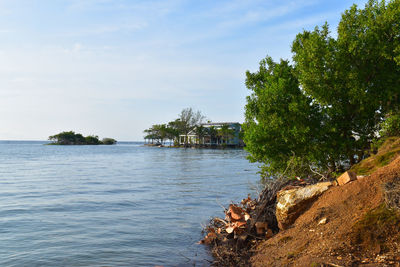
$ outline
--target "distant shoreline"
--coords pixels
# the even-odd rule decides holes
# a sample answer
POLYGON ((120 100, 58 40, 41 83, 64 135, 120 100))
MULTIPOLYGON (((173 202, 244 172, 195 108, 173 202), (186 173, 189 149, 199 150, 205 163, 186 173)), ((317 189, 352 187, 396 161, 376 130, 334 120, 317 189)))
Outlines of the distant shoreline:
POLYGON ((149 147, 168 148, 183 148, 202 149, 243 149, 244 147, 245 146, 231 145, 200 145, 196 144, 180 145, 170 145, 154 144, 150 144, 146 143, 143 145, 149 147))

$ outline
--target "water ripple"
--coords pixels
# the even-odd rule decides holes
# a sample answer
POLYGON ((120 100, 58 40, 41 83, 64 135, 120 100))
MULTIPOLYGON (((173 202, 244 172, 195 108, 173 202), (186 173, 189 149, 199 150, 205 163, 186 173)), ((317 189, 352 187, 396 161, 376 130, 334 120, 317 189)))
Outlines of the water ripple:
POLYGON ((240 150, 197 150, 193 149, 149 148, 136 143, 123 143, 116 146, 44 146, 42 142, 0 142, 0 266, 149 266, 160 265, 169 266, 208 265, 209 256, 204 247, 195 244, 201 237, 201 223, 205 224, 212 215, 223 216, 219 203, 228 203, 239 200, 249 192, 249 183, 256 184, 258 180, 257 167, 247 162, 245 152, 240 150))

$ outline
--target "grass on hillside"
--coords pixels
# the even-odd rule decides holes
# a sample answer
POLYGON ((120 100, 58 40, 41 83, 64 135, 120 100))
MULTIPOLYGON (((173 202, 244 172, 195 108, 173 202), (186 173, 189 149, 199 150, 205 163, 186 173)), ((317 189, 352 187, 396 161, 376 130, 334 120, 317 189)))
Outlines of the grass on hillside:
POLYGON ((390 208, 384 203, 376 208, 371 210, 359 221, 353 226, 353 232, 351 236, 352 241, 353 245, 364 247, 363 249, 372 250, 378 253, 383 252, 387 249, 386 247, 387 239, 390 237, 398 234, 398 229, 400 221, 400 217, 399 213, 395 210, 390 208))
POLYGON ((359 175, 368 175, 370 174, 380 167, 384 166, 388 164, 396 158, 400 153, 400 137, 389 137, 384 140, 382 145, 378 149, 377 153, 370 156, 354 166, 349 170, 353 171, 359 175))

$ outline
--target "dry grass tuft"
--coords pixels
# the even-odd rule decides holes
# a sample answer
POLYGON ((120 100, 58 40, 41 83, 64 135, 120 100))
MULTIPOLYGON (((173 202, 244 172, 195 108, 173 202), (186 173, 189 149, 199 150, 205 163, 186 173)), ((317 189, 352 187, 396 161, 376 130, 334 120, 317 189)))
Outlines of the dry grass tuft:
POLYGON ((391 182, 384 184, 383 189, 384 193, 385 201, 386 204, 389 208, 394 209, 400 212, 400 177, 395 179, 391 182))

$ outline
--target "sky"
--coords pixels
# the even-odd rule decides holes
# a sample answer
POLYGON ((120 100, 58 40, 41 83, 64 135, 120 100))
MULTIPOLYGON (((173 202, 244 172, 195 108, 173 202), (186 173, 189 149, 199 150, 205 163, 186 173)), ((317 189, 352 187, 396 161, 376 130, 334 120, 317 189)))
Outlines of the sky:
POLYGON ((87 135, 95 134, 101 138, 111 137, 121 141, 143 141, 143 130, 154 124, 165 123, 177 118, 182 109, 189 107, 201 111, 209 121, 232 121, 243 122, 246 97, 250 92, 245 86, 245 72, 257 72, 259 61, 269 55, 275 60, 291 58, 291 44, 297 34, 328 22, 334 37, 341 14, 354 3, 363 7, 367 0, 346 1, 342 0, 187 0, 0 0, 0 140, 46 140, 50 135, 71 130, 87 135))

